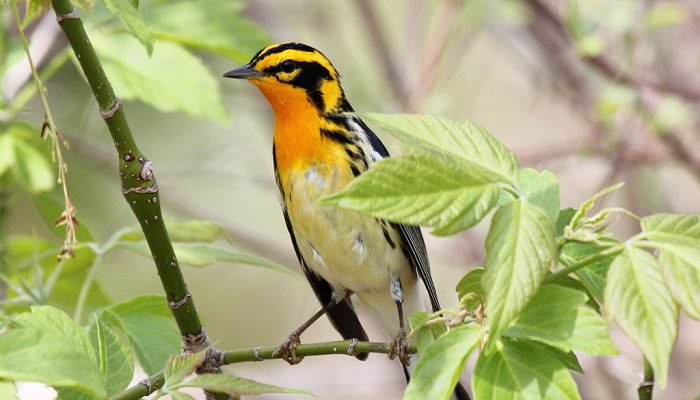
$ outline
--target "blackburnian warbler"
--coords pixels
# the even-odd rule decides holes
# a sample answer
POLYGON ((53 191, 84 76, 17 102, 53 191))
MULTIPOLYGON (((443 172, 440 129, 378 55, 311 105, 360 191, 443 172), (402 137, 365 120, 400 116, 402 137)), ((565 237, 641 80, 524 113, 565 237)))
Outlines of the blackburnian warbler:
MULTIPOLYGON (((300 43, 284 43, 267 46, 258 52, 246 66, 225 73, 224 77, 245 79, 256 85, 270 103, 275 117, 273 150, 275 175, 279 189, 284 217, 300 264, 322 305, 321 309, 305 323, 292 333, 279 350, 291 364, 298 362, 294 349, 302 332, 324 313, 344 339, 369 340, 354 310, 350 295, 355 294, 375 316, 392 342, 391 358, 398 356, 405 365, 409 364, 404 317, 423 308, 422 290, 417 283, 418 278, 422 279, 434 312, 440 308, 432 278, 423 238, 418 227, 393 223, 339 208, 319 205, 317 199, 340 191, 355 177, 389 154, 384 145, 361 119, 348 113, 353 111, 340 84, 340 76, 329 60, 318 50, 300 43)), ((468 398, 461 385, 456 392, 459 398, 468 398)), ((355 355, 362 360, 367 358, 367 353, 355 355)))

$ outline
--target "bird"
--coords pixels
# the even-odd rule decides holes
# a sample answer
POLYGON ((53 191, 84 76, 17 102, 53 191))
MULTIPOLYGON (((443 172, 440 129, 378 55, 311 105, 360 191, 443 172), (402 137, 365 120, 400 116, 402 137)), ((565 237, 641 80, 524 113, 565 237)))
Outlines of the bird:
MULTIPOLYGON (((325 314, 344 339, 369 340, 354 308, 351 294, 364 304, 378 321, 391 343, 390 359, 399 358, 409 379, 407 367, 411 360, 406 337, 406 317, 412 313, 424 309, 420 280, 434 312, 441 309, 431 274, 425 244, 419 227, 391 222, 346 209, 318 204, 320 198, 342 191, 352 180, 370 169, 376 163, 390 156, 387 148, 362 119, 356 115, 342 88, 339 73, 324 54, 309 45, 295 42, 271 44, 257 52, 245 66, 224 73, 224 77, 247 80, 260 90, 269 103, 274 114, 273 159, 282 212, 293 246, 302 269, 321 304, 322 308, 291 334, 277 350, 291 365, 300 361, 294 351, 304 330, 325 314)), ((466 390, 459 384, 454 395, 459 399, 469 399, 466 390)), ((366 360, 368 353, 355 354, 359 360, 366 360)))

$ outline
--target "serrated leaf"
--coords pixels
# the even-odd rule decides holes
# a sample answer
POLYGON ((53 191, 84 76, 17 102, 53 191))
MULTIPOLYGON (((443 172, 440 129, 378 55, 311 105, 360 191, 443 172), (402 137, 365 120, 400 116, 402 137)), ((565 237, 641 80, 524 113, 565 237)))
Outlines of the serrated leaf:
POLYGON ((456 291, 460 299, 461 298, 470 293, 473 293, 483 298, 485 297, 485 292, 481 283, 484 272, 484 268, 474 268, 464 275, 458 283, 456 287, 456 291))
POLYGON ((187 377, 195 372, 197 367, 202 363, 209 349, 205 349, 205 350, 195 353, 182 354, 169 357, 165 365, 164 377, 165 381, 162 389, 167 392, 173 387, 181 383, 187 377))
MULTIPOLYGON (((212 264, 216 262, 224 262, 258 266, 268 268, 297 278, 300 276, 292 270, 280 264, 262 257, 236 250, 222 248, 214 245, 202 244, 180 243, 173 243, 173 248, 179 262, 195 267, 204 267, 212 264)), ((135 252, 151 258, 151 252, 146 242, 142 241, 138 242, 123 242, 119 245, 135 252)))
POLYGON ((665 251, 661 251, 659 258, 660 262, 664 267, 663 273, 667 283, 674 298, 680 305, 687 315, 697 320, 700 320, 700 270, 670 252, 665 251))
MULTIPOLYGON (((575 273, 581 282, 594 297, 598 301, 602 303, 607 274, 610 266, 615 257, 613 256, 608 256, 585 266, 575 271, 575 273)), ((588 257, 603 251, 608 247, 595 243, 581 242, 566 242, 560 251, 560 259, 565 266, 569 266, 588 257)), ((611 245, 618 242, 610 242, 611 245)))
POLYGON ((451 329, 428 346, 421 354, 412 373, 411 378, 404 394, 404 399, 410 400, 415 399, 449 399, 462 372, 470 354, 479 344, 483 331, 482 327, 465 325, 451 329))
POLYGON ((660 388, 665 388, 670 354, 676 338, 678 321, 678 310, 670 292, 664 281, 660 267, 656 259, 645 251, 629 246, 624 252, 617 256, 610 267, 605 290, 605 305, 609 317, 615 319, 623 330, 639 347, 654 369, 657 382, 660 388))
POLYGON ((608 334, 608 327, 604 320, 594 311, 585 305, 587 298, 585 294, 577 290, 557 285, 545 285, 539 289, 537 293, 522 311, 512 326, 504 331, 503 335, 515 338, 523 338, 538 341, 557 348, 565 353, 575 349, 581 350, 593 355, 616 355, 617 351, 608 334))
POLYGON ((55 177, 53 167, 47 157, 35 148, 33 144, 27 142, 16 140, 14 142, 15 162, 12 167, 15 179, 27 192, 33 193, 37 193, 49 190, 55 185, 55 177))
POLYGON ((554 174, 549 171, 543 171, 539 172, 531 168, 525 168, 519 171, 518 178, 518 189, 522 197, 529 202, 542 208, 552 221, 556 221, 560 210, 560 205, 559 184, 554 174))
POLYGON ((166 306, 166 301, 163 296, 151 295, 143 295, 118 304, 107 309, 107 315, 101 315, 100 319, 108 323, 116 330, 121 330, 126 334, 133 349, 144 371, 151 375, 162 369, 166 361, 171 355, 180 353, 180 334, 175 325, 172 315, 166 306))
POLYGON ((673 296, 687 314, 696 319, 700 319, 700 248, 700 215, 683 215, 660 214, 643 218, 641 224, 644 231, 651 240, 651 245, 659 250, 659 260, 663 267, 664 276, 673 296))
POLYGON ((528 344, 538 347, 540 351, 547 352, 551 356, 564 364, 567 369, 578 372, 583 374, 584 373, 583 369, 580 364, 576 355, 573 351, 563 352, 555 347, 549 346, 543 343, 533 341, 529 341, 528 344))
POLYGON ((446 325, 442 323, 438 324, 425 324, 430 318, 430 314, 424 311, 418 311, 411 315, 409 319, 410 325, 413 332, 412 334, 416 336, 416 345, 419 353, 421 353, 439 337, 447 331, 446 325))
POLYGON ((621 182, 605 188, 600 191, 592 196, 583 203, 580 208, 577 209, 568 226, 572 231, 574 231, 582 227, 583 222, 586 215, 588 211, 594 207, 597 200, 606 195, 621 188, 624 184, 624 182, 621 182))
POLYGON ((556 237, 561 237, 564 233, 565 228, 570 222, 576 212, 576 209, 569 207, 570 208, 561 209, 559 212, 555 221, 555 225, 556 237))
POLYGON ((106 73, 119 97, 126 100, 140 100, 163 112, 179 111, 197 117, 209 119, 221 123, 226 123, 229 119, 227 112, 223 106, 219 83, 199 59, 178 45, 166 42, 159 43, 153 54, 150 58, 142 52, 135 40, 124 34, 108 35, 92 34, 91 40, 106 73))
POLYGON ((439 235, 453 234, 472 226, 485 217, 495 204, 500 190, 499 184, 473 170, 466 164, 433 154, 424 154, 413 156, 385 159, 375 165, 369 170, 355 179, 341 192, 321 200, 321 204, 333 205, 358 211, 392 221, 416 225, 426 225, 435 228, 433 233, 439 235))
POLYGON ((248 62, 252 54, 270 42, 269 35, 257 25, 241 15, 246 5, 241 1, 201 0, 197 2, 172 2, 144 5, 142 12, 152 32, 158 39, 172 42, 223 56, 242 64, 248 62))
POLYGON ((178 386, 183 387, 197 387, 206 390, 221 393, 226 393, 233 396, 254 395, 269 393, 292 394, 298 394, 316 398, 314 394, 302 390, 282 387, 260 383, 252 380, 223 374, 205 374, 199 375, 188 381, 178 386))
POLYGON ((671 253, 700 270, 700 214, 659 214, 642 218, 641 225, 643 230, 648 238, 652 241, 650 244, 661 251, 671 253))
POLYGON ((514 155, 484 129, 477 125, 470 122, 459 123, 439 116, 427 115, 359 113, 362 118, 382 128, 402 141, 458 158, 465 162, 469 163, 472 170, 480 170, 480 173, 490 175, 492 179, 501 182, 515 184, 517 177, 517 162, 514 155))
POLYGON ((478 359, 472 377, 472 384, 475 400, 486 400, 491 399, 508 400, 525 399, 529 400, 550 399, 581 399, 575 381, 563 363, 548 352, 543 351, 539 345, 526 341, 512 341, 504 339, 499 349, 488 354, 482 353, 478 359))
POLYGON ((7 380, 40 382, 53 387, 70 387, 82 390, 94 396, 105 397, 104 379, 95 360, 95 355, 82 330, 63 312, 50 306, 32 307, 32 312, 14 315, 10 327, 0 335, 0 377, 7 380))
POLYGON ((485 272, 481 282, 486 292, 486 313, 489 318, 490 338, 495 339, 514 320, 527 303, 535 294, 546 273, 556 258, 557 253, 553 222, 542 209, 525 201, 517 200, 497 210, 494 216, 486 242, 485 272))
POLYGON ((116 16, 123 24, 133 37, 137 39, 146 49, 149 56, 153 53, 154 39, 142 17, 132 2, 128 0, 101 0, 110 12, 116 16))
POLYGON ((97 317, 92 323, 90 327, 89 336, 93 347, 98 357, 101 371, 105 377, 107 396, 113 396, 119 393, 125 389, 131 381, 134 373, 134 362, 127 344, 122 339, 113 329, 101 322, 97 317))

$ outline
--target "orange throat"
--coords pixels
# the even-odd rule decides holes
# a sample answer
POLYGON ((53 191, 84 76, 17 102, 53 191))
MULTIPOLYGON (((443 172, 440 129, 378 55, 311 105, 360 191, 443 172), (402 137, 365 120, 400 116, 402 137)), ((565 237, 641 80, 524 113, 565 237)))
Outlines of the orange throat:
POLYGON ((281 84, 265 79, 252 81, 267 99, 273 110, 275 117, 274 139, 276 163, 279 174, 284 174, 293 170, 306 168, 313 163, 327 161, 333 152, 327 147, 332 145, 329 141, 323 140, 320 134, 321 120, 318 109, 310 102, 304 89, 281 84))

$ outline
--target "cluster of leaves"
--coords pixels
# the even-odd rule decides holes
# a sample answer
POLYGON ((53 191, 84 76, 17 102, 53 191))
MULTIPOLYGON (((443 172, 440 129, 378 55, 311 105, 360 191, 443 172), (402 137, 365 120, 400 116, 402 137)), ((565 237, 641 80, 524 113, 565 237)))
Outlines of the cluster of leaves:
MULTIPOLYGON (((93 278, 102 258, 114 249, 122 248, 150 257, 143 233, 137 226, 118 231, 104 243, 93 242, 87 228, 81 225, 81 243, 75 247, 76 257, 55 262, 60 245, 34 237, 12 236, 7 239, 7 270, 0 275, 7 289, 6 297, 2 302, 5 317, 1 324, 7 331, 0 335, 0 381, 37 381, 56 388, 62 398, 77 398, 76 390, 80 392, 80 398, 103 398, 120 393, 133 378, 135 357, 143 370, 151 376, 162 369, 168 357, 178 354, 180 347, 180 336, 163 296, 147 295, 114 304, 93 278), (85 329, 80 327, 83 314, 90 311, 93 318, 85 329), (73 312, 73 319, 69 318, 66 312, 73 312)), ((220 225, 208 221, 190 220, 169 220, 167 225, 179 261, 194 267, 203 267, 218 262, 245 264, 268 268, 294 276, 290 269, 267 259, 237 250, 230 246, 231 239, 220 225)), ((214 382, 205 381, 208 385, 225 384, 224 380, 232 379, 250 390, 266 391, 265 386, 256 386, 241 378, 219 378, 214 382)), ((199 381, 183 383, 184 375, 177 385, 166 386, 174 391, 180 387, 197 385, 199 381)), ((14 388, 8 385, 6 393, 14 393, 14 388)))
POLYGON ((348 208, 393 221, 433 227, 436 235, 449 235, 471 227, 494 211, 485 245, 486 255, 483 268, 472 269, 457 286, 461 307, 451 313, 464 316, 468 324, 448 330, 427 322, 429 315, 414 315, 413 324, 418 336, 419 360, 405 398, 448 398, 471 353, 482 343, 472 378, 472 386, 476 399, 507 398, 577 399, 581 397, 569 370, 582 372, 573 349, 599 356, 618 354, 608 334, 608 322, 614 320, 639 347, 654 370, 660 387, 666 386, 669 358, 677 333, 679 306, 694 319, 700 319, 700 215, 654 215, 640 219, 641 232, 622 242, 606 231, 611 214, 620 213, 637 218, 623 209, 609 208, 590 215, 597 199, 622 185, 607 188, 589 199, 577 209, 560 209, 559 185, 553 174, 519 167, 514 155, 482 128, 468 122, 460 123, 434 116, 361 114, 366 119, 408 144, 412 154, 404 157, 385 159, 352 182, 343 192, 324 199, 322 203, 348 208))

